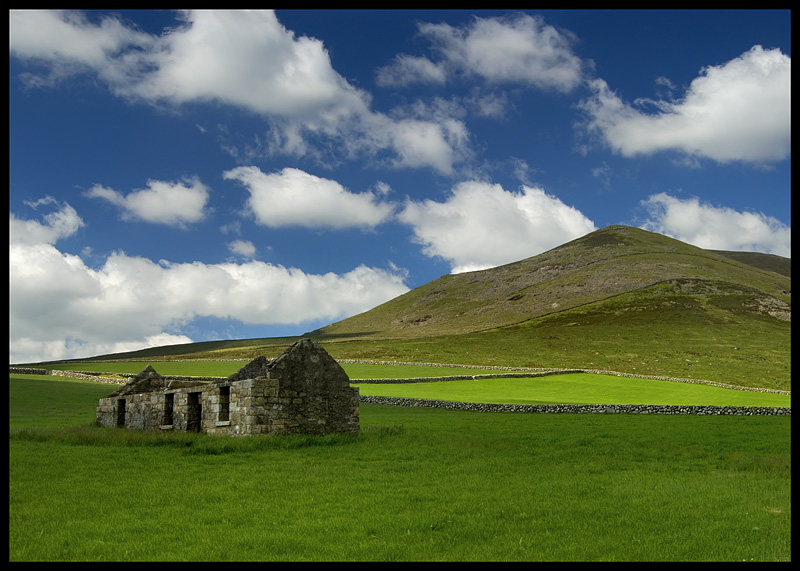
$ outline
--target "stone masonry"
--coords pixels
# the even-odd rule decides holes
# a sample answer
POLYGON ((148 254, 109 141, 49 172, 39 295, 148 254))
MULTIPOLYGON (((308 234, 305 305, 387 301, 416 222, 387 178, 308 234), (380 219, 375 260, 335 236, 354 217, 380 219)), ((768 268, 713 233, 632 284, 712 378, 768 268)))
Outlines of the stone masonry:
POLYGON ((260 356, 226 379, 220 379, 210 382, 168 381, 149 366, 109 396, 99 401, 96 417, 100 426, 147 430, 177 430, 229 435, 358 433, 359 429, 359 388, 351 387, 346 371, 320 346, 307 338, 296 342, 273 361, 260 356))

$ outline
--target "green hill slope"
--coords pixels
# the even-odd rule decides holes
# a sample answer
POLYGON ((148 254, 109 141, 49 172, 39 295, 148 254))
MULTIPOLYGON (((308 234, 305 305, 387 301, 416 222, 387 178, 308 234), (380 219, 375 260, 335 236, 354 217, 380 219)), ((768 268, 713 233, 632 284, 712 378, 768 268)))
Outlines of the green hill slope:
POLYGON ((599 306, 622 295, 659 285, 692 298, 706 298, 713 294, 718 305, 729 305, 731 310, 744 311, 786 320, 790 318, 790 278, 740 261, 728 255, 695 247, 659 234, 624 226, 609 226, 534 257, 483 271, 444 276, 366 312, 327 326, 309 334, 321 338, 412 338, 471 333, 509 326, 589 305, 599 306))
POLYGON ((729 251, 725 251, 711 250, 725 256, 762 269, 780 274, 787 277, 791 277, 791 259, 775 255, 755 252, 729 251))

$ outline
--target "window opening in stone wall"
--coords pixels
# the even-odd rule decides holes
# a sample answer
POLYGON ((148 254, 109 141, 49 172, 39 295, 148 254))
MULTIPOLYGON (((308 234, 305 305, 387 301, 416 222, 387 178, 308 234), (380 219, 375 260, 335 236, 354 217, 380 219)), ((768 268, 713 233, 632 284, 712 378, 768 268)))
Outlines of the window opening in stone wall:
POLYGON ((230 420, 230 386, 224 386, 220 387, 219 404, 219 410, 218 421, 225 422, 230 420))
POLYGON ((165 396, 164 410, 163 413, 162 425, 173 425, 174 398, 174 393, 166 393, 165 396))
POLYGON ((118 399, 117 404, 117 426, 121 427, 125 425, 126 407, 126 403, 125 399, 118 399))
POLYGON ((201 394, 198 392, 188 393, 187 420, 187 431, 192 432, 200 432, 201 428, 202 412, 202 407, 200 398, 201 394))

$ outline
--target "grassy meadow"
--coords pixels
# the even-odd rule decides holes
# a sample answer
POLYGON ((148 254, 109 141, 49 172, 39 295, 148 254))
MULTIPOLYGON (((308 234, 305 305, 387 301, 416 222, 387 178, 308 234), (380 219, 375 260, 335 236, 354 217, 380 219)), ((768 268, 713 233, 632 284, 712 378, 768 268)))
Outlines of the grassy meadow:
MULTIPOLYGON (((96 401, 113 390, 113 385, 37 375, 10 375, 9 561, 790 561, 791 554, 790 417, 529 414, 473 412, 361 404, 361 434, 347 435, 236 438, 184 433, 165 434, 94 427, 96 401)), ((450 383, 418 383, 411 387, 447 384, 453 396, 467 398, 466 389, 450 383)))
POLYGON ((791 407, 791 395, 737 390, 709 385, 584 373, 573 373, 529 378, 506 378, 391 384, 372 384, 353 381, 360 389, 362 395, 428 399, 478 403, 519 404, 629 404, 791 407))
MULTIPOLYGON (((381 364, 341 363, 354 385, 358 385, 363 395, 506 404, 627 404, 791 407, 791 395, 737 390, 709 385, 589 373, 572 373, 530 378, 504 378, 392 384, 369 384, 368 379, 416 378, 496 374, 498 370, 405 364, 387 365, 381 364)), ((52 367, 65 370, 112 373, 137 373, 151 363, 159 373, 166 375, 215 376, 225 377, 236 371, 245 363, 238 361, 169 361, 157 362, 133 361, 129 362, 89 362, 60 364, 52 367)))

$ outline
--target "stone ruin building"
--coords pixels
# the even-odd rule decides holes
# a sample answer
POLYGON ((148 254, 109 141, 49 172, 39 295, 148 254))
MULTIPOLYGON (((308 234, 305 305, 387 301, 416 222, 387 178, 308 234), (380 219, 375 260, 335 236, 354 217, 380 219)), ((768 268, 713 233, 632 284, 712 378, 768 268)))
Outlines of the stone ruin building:
POLYGON ((99 402, 96 417, 100 426, 158 431, 173 430, 231 435, 358 433, 359 429, 359 388, 350 386, 348 376, 339 364, 319 345, 307 338, 296 342, 274 360, 258 357, 227 378, 208 381, 169 380, 159 374, 149 365, 127 383, 99 402))

